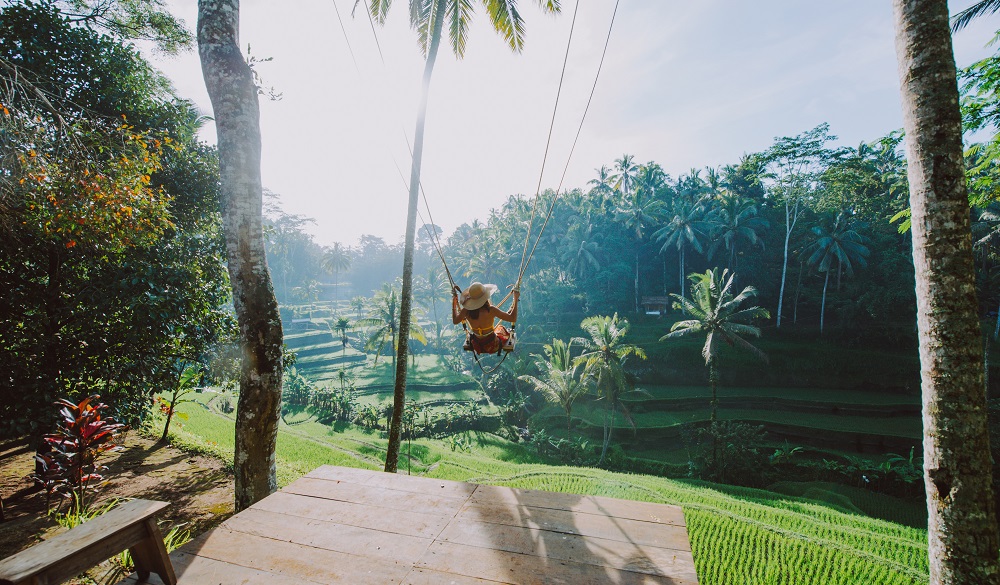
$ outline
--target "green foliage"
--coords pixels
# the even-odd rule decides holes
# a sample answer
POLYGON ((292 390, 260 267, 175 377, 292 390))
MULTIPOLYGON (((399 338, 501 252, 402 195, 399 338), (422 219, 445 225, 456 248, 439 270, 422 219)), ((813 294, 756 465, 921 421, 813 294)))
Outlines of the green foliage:
POLYGON ((18 139, 0 143, 0 158, 13 173, 4 177, 2 222, 11 229, 0 230, 0 288, 5 289, 0 326, 0 360, 11 368, 0 384, 15 399, 0 404, 0 436, 29 434, 36 440, 50 428, 44 411, 57 395, 78 398, 99 391, 118 419, 134 425, 146 414, 152 396, 176 381, 175 361, 207 361, 213 344, 234 327, 223 306, 228 299, 217 212, 217 170, 212 149, 195 143, 199 117, 191 104, 174 99, 164 82, 135 49, 59 13, 52 3, 14 2, 0 10, 0 74, 7 88, 0 111, 0 128, 18 139), (44 103, 36 99, 40 90, 50 98, 44 103))
POLYGON ((752 486, 758 486, 762 476, 761 470, 767 468, 768 460, 763 444, 766 439, 765 427, 734 421, 713 421, 707 426, 694 429, 692 441, 693 454, 691 472, 694 476, 716 482, 752 486))

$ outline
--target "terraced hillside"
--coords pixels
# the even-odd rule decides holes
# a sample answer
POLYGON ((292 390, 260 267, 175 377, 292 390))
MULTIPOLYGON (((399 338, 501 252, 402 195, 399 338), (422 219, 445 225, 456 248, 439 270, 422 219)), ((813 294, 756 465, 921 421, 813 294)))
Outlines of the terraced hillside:
MULTIPOLYGON (((849 390, 797 387, 721 387, 719 417, 723 420, 739 420, 764 425, 773 444, 790 443, 821 451, 879 457, 889 453, 904 453, 919 445, 921 428, 919 398, 913 394, 880 390, 849 390)), ((668 446, 681 444, 683 424, 708 422, 710 393, 708 386, 676 386, 639 384, 639 391, 625 397, 635 423, 635 432, 623 416, 615 419, 616 440, 624 443, 627 453, 646 458, 678 463, 684 456, 668 446)), ((286 344, 296 352, 298 372, 319 383, 334 383, 342 369, 354 376, 359 404, 388 405, 392 400, 391 356, 380 356, 378 363, 357 349, 360 344, 356 333, 351 333, 347 348, 329 330, 315 329, 286 335, 286 344)), ((490 410, 477 380, 452 370, 442 357, 434 355, 418 354, 408 380, 408 397, 427 409, 438 410, 451 404, 473 401, 490 410)), ((563 412, 555 406, 536 414, 537 419, 559 436, 585 436, 598 441, 603 430, 603 403, 584 397, 574 410, 574 430, 566 434, 563 412)), ((648 336, 658 329, 657 323, 647 323, 639 331, 648 336)), ((536 346, 524 345, 522 351, 541 351, 536 346)), ((663 352, 663 348, 650 341, 650 349, 663 352)))
MULTIPOLYGON (((772 584, 820 585, 914 585, 927 582, 926 531, 866 516, 864 502, 852 503, 849 491, 835 502, 693 481, 613 473, 596 469, 541 465, 525 448, 488 434, 470 433, 468 451, 452 450, 446 442, 420 439, 403 448, 401 467, 426 476, 507 486, 597 495, 681 505, 684 509, 700 583, 704 585, 749 585, 772 584)), ((279 434, 278 451, 279 479, 284 484, 322 463, 378 469, 386 444, 380 436, 349 426, 336 429, 310 422, 292 427, 283 426, 279 434)), ((233 422, 202 404, 186 404, 182 408, 190 415, 175 439, 231 458, 233 422)), ((812 493, 798 485, 785 490, 812 493)), ((207 393, 200 397, 204 403, 213 396, 207 393)), ((891 498, 879 505, 891 505, 891 498)))

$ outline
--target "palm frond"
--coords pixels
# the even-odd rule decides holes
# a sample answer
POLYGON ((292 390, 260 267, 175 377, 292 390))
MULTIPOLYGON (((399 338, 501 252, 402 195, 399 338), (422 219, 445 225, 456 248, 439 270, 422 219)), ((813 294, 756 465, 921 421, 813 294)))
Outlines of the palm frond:
POLYGON ((739 347, 761 359, 764 363, 769 363, 769 358, 764 352, 741 337, 734 335, 729 337, 734 345, 739 347))
POLYGON ((731 323, 725 323, 720 326, 721 330, 734 335, 746 335, 759 338, 761 336, 761 332, 760 328, 751 325, 739 323, 731 323))
POLYGON ((519 53, 523 50, 525 33, 523 20, 517 9, 516 0, 483 0, 489 16, 491 23, 496 31, 501 35, 514 52, 519 53))
POLYGON ((981 0, 981 1, 960 12, 952 17, 951 22, 952 33, 956 33, 968 26, 972 21, 981 16, 996 13, 1000 8, 1000 0, 981 0))
POLYGON ((468 37, 468 28, 473 16, 473 5, 471 0, 447 0, 446 15, 448 30, 453 52, 457 58, 461 59, 464 55, 468 37))

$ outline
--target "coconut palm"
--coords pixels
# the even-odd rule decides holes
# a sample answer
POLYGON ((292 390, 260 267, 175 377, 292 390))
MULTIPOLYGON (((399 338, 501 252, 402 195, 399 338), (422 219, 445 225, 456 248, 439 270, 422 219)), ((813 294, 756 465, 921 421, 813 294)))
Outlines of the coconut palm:
POLYGON ((864 244, 865 238, 850 226, 847 217, 843 214, 839 214, 831 230, 827 230, 817 225, 812 228, 815 239, 806 250, 811 252, 807 262, 821 272, 825 272, 820 318, 820 333, 822 334, 824 327, 825 304, 829 279, 835 261, 837 265, 838 281, 838 291, 840 282, 840 274, 845 271, 848 276, 853 276, 855 266, 862 267, 867 266, 867 258, 870 254, 870 250, 864 244))
POLYGON ((335 280, 335 302, 339 291, 339 272, 350 268, 352 261, 350 250, 337 241, 331 247, 326 249, 322 258, 322 266, 325 270, 334 274, 335 280))
POLYGON ((614 192, 613 183, 614 182, 612 172, 606 165, 602 165, 599 169, 595 169, 597 173, 596 178, 589 180, 588 184, 593 186, 589 193, 595 200, 594 205, 606 211, 610 209, 613 203, 614 192))
POLYGON ((689 247, 699 253, 703 253, 703 243, 708 237, 708 232, 711 226, 705 219, 705 208, 702 200, 690 203, 683 199, 678 199, 674 207, 674 211, 669 222, 652 234, 661 243, 660 253, 665 253, 672 246, 677 249, 679 261, 679 292, 683 294, 684 288, 685 266, 685 252, 689 247))
POLYGON ((544 349, 547 359, 535 355, 537 367, 543 374, 542 378, 524 374, 518 378, 531 384, 549 400, 559 404, 566 412, 567 429, 571 429, 572 419, 572 408, 575 401, 578 397, 588 392, 592 383, 592 379, 586 376, 578 377, 578 367, 571 358, 572 341, 568 343, 558 339, 553 339, 552 343, 544 345, 544 349))
POLYGON ((565 268, 568 273, 582 280, 601 269, 601 262, 599 256, 601 252, 601 247, 593 238, 593 224, 587 221, 572 224, 563 240, 563 246, 560 260, 565 264, 565 268))
POLYGON ((643 189, 637 189, 637 178, 642 168, 634 164, 632 155, 624 155, 615 161, 616 171, 614 187, 620 195, 617 212, 619 219, 623 221, 625 228, 634 235, 634 280, 635 310, 639 314, 641 300, 639 263, 641 246, 645 228, 657 223, 663 210, 663 203, 655 198, 655 194, 643 189))
MULTIPOLYGON (((399 294, 393 285, 386 283, 380 291, 372 299, 369 316, 356 322, 356 326, 370 328, 364 348, 375 353, 375 365, 387 343, 391 343, 391 347, 395 350, 399 341, 399 322, 400 318, 399 309, 399 294)), ((410 324, 409 333, 421 342, 426 344, 426 339, 422 330, 416 322, 410 324)), ((392 355, 393 370, 395 370, 397 356, 394 351, 392 355)))
POLYGON ((717 360, 722 342, 746 351, 767 362, 767 355, 746 340, 745 336, 760 337, 761 330, 747 322, 759 318, 770 318, 769 312, 761 307, 740 308, 741 304, 755 296, 758 292, 753 287, 747 286, 735 297, 732 292, 735 275, 725 268, 721 273, 716 268, 707 270, 704 274, 695 273, 688 276, 692 283, 690 299, 682 295, 672 294, 676 301, 673 307, 682 309, 693 318, 675 322, 668 333, 661 337, 660 341, 703 334, 706 339, 702 354, 708 368, 712 394, 711 403, 711 422, 717 421, 717 387, 718 377, 717 360))
POLYGON ((355 296, 350 300, 350 304, 351 308, 355 310, 357 318, 360 319, 361 318, 366 305, 367 299, 362 296, 355 296))
POLYGON ((446 303, 450 297, 451 292, 449 283, 442 271, 433 267, 429 267, 425 276, 416 281, 415 285, 419 292, 420 300, 425 309, 429 308, 432 312, 435 331, 435 336, 438 352, 441 352, 442 325, 438 315, 437 306, 438 301, 446 303))
POLYGON ((767 220, 759 216, 756 204, 751 200, 742 197, 735 193, 723 189, 717 199, 717 204, 710 220, 711 226, 711 234, 713 242, 709 248, 708 255, 710 260, 719 248, 723 247, 729 251, 729 269, 736 270, 737 252, 741 245, 764 245, 760 235, 770 224, 767 220))
MULTIPOLYGON (((922 379, 924 474, 928 512, 928 570, 931 584, 996 583, 1000 570, 997 551, 1000 546, 995 519, 981 326, 974 289, 975 277, 970 231, 966 168, 963 153, 962 120, 952 40, 948 30, 948 3, 944 0, 913 2, 894 0, 895 32, 904 126, 912 224, 913 263, 915 267, 917 320, 922 379)), ((1000 5, 996 0, 984 0, 974 5, 984 12, 995 11, 1000 5)))
POLYGON ((637 346, 623 343, 624 338, 630 326, 627 320, 618 317, 617 313, 612 316, 593 316, 582 320, 581 327, 589 337, 574 337, 571 342, 581 345, 583 352, 574 361, 574 365, 584 365, 584 375, 592 378, 599 396, 605 400, 605 411, 603 444, 599 464, 603 463, 614 426, 616 409, 620 408, 627 421, 634 427, 634 423, 625 403, 621 399, 623 394, 631 390, 634 386, 625 371, 624 364, 631 355, 646 360, 646 355, 643 349, 637 346))
MULTIPOLYGON (((444 22, 448 22, 448 35, 453 52, 458 59, 463 57, 468 35, 468 29, 475 6, 470 0, 409 0, 410 25, 417 33, 419 46, 426 59, 425 64, 421 98, 414 137, 405 237, 403 277, 400 311, 400 334, 397 351, 400 355, 394 390, 393 411, 386 459, 385 472, 395 472, 398 458, 399 436, 405 403, 406 357, 412 301, 412 276, 416 215, 420 180, 426 113, 431 78, 441 40, 444 22)), ((524 22, 517 8, 517 0, 481 0, 493 26, 514 52, 520 52, 524 45, 524 22)), ((369 0, 366 4, 375 21, 383 26, 393 0, 369 0)), ((559 0, 537 0, 544 12, 559 13, 559 0)))
POLYGON ((332 330, 338 332, 341 338, 342 346, 342 355, 346 355, 346 348, 348 344, 348 330, 352 327, 348 319, 344 317, 338 317, 332 326, 332 330))

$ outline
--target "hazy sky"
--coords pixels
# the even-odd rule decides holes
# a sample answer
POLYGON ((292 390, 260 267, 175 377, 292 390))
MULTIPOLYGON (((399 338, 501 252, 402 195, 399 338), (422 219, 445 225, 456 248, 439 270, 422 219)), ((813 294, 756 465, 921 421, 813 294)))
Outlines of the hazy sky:
MULTIPOLYGON (((871 141, 901 126, 890 0, 697 0, 622 0, 598 87, 564 186, 584 187, 599 167, 628 152, 641 162, 656 161, 673 177, 690 169, 736 162, 742 154, 767 148, 775 136, 794 135, 826 121, 845 145, 871 141)), ((403 240, 407 191, 395 164, 409 177, 409 159, 404 133, 412 138, 424 62, 408 24, 407 0, 396 0, 385 28, 376 28, 384 65, 363 9, 352 18, 353 0, 242 1, 241 44, 259 58, 274 58, 256 68, 268 84, 284 95, 279 102, 262 101, 263 185, 280 194, 285 211, 316 218, 311 230, 320 244, 355 244, 361 234, 374 234, 394 243, 403 240), (339 8, 357 64, 356 69, 334 8, 339 8)), ((442 46, 431 85, 422 179, 435 221, 448 233, 463 222, 484 218, 511 194, 535 194, 575 0, 564 0, 561 16, 543 15, 532 0, 519 2, 527 28, 525 52, 513 55, 491 28, 479 3, 464 61, 458 61, 442 46)), ((614 5, 613 0, 582 0, 543 187, 556 187, 595 74, 614 5)), ((153 62, 171 78, 179 95, 192 100, 207 114, 212 114, 196 52, 172 58, 153 57, 153 62)), ((956 36, 956 61, 961 67, 992 52, 984 47, 1000 24, 1000 16, 982 20, 956 36)), ((172 11, 195 28, 196 0, 170 0, 172 11)), ((951 1, 953 13, 969 5, 973 0, 951 1)), ((209 124, 202 136, 215 143, 215 127, 209 124)))

